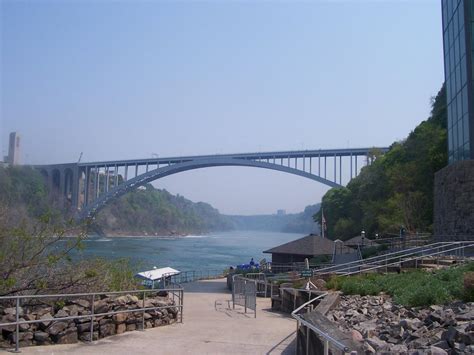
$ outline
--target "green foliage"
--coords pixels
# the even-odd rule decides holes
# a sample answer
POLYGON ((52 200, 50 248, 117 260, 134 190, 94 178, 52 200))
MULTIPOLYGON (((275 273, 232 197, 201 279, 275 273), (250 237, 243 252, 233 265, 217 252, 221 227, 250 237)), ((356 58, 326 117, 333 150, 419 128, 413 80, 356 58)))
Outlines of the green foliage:
MULTIPOLYGON (((430 118, 418 125, 406 140, 394 143, 390 148, 389 152, 379 158, 377 152, 372 153, 376 158, 372 165, 362 168, 360 174, 345 187, 331 189, 323 196, 322 205, 327 222, 328 236, 333 239, 347 240, 364 230, 370 235, 377 233, 397 233, 402 224, 408 232, 431 231, 433 220, 433 197, 434 173, 444 167, 447 163, 446 96, 444 85, 432 102, 432 109, 430 118)), ((314 216, 315 221, 321 221, 321 211, 314 216)))
POLYGON ((366 247, 362 249, 362 258, 369 258, 373 256, 375 256, 381 252, 386 250, 388 249, 388 245, 377 245, 379 246, 374 246, 366 247))
POLYGON ((145 190, 137 190, 129 193, 114 201, 100 211, 94 224, 106 232, 117 232, 135 234, 177 234, 200 233, 216 230, 226 230, 231 228, 232 224, 225 216, 220 215, 218 211, 208 204, 200 202, 194 203, 179 195, 175 196, 164 190, 155 189, 152 185, 147 185, 145 190))
POLYGON ((442 304, 457 299, 461 299, 467 301, 473 301, 472 294, 463 287, 464 274, 474 271, 474 262, 464 266, 454 267, 433 273, 419 270, 398 274, 372 274, 342 277, 332 277, 328 282, 326 287, 342 291, 346 294, 375 295, 384 292, 393 296, 394 301, 405 306, 426 306, 434 304, 442 304))
POLYGON ((316 265, 327 263, 331 262, 332 258, 332 255, 319 255, 314 257, 309 260, 309 264, 313 266, 316 265))
MULTIPOLYGON (((0 204, 8 208, 14 206, 19 219, 28 216, 48 218, 53 218, 48 197, 48 193, 46 185, 42 176, 38 171, 28 167, 14 166, 4 167, 0 165, 0 204)), ((11 215, 12 219, 17 216, 11 215)))

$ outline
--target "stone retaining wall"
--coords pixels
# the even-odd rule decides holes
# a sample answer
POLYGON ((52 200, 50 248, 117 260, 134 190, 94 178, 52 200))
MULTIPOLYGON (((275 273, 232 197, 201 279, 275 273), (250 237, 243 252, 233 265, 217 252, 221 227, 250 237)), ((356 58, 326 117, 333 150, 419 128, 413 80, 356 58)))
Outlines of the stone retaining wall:
POLYGON ((435 174, 434 189, 434 234, 440 236, 474 236, 474 160, 456 162, 442 169, 435 174))
MULTIPOLYGON (((71 320, 45 321, 48 319, 91 314, 91 299, 75 299, 64 301, 57 301, 50 305, 41 304, 31 305, 24 305, 19 309, 20 321, 27 320, 45 320, 38 323, 20 325, 20 334, 19 339, 21 347, 25 346, 51 344, 64 344, 75 343, 79 341, 89 341, 91 322, 90 318, 83 318, 71 320)), ((142 311, 123 313, 94 317, 93 340, 142 328, 142 311)), ((165 309, 148 310, 144 315, 145 329, 173 323, 177 320, 179 311, 178 307, 172 307, 176 304, 167 296, 146 296, 144 307, 169 307, 165 309)), ((135 296, 127 294, 119 297, 103 297, 94 302, 94 314, 116 311, 132 310, 143 307, 143 301, 135 296)), ((0 347, 11 347, 16 341, 15 325, 0 326, 0 347)), ((16 322, 16 307, 0 307, 0 323, 16 322)))

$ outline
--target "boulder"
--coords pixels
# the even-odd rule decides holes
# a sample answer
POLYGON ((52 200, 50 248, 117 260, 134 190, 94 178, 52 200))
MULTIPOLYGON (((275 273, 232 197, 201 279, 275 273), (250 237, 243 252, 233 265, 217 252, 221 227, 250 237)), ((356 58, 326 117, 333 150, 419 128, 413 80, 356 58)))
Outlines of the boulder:
POLYGON ((386 342, 376 337, 371 337, 366 339, 366 342, 371 346, 378 352, 380 352, 384 351, 388 349, 388 346, 386 342))
POLYGON ((434 355, 448 355, 448 352, 440 348, 435 346, 431 346, 430 349, 431 354, 434 355))
POLYGON ((47 332, 51 335, 53 336, 57 335, 61 332, 62 332, 68 327, 68 323, 65 321, 56 321, 47 328, 47 332))
MULTIPOLYGON (((90 321, 87 323, 82 323, 76 324, 77 329, 79 333, 88 332, 90 331, 91 322, 90 321)), ((98 329, 96 328, 99 326, 98 322, 94 322, 93 327, 94 325, 94 329, 98 329)))
POLYGON ((127 325, 123 323, 119 324, 117 324, 116 330, 116 334, 120 334, 124 333, 127 329, 127 325))
POLYGON ((77 327, 71 327, 71 328, 67 328, 64 332, 60 332, 55 336, 53 338, 57 344, 70 344, 77 343, 78 341, 77 327))
POLYGON ((94 313, 98 314, 101 313, 105 313, 109 311, 110 307, 107 301, 104 299, 105 300, 100 300, 95 302, 94 305, 94 313))
POLYGON ((84 308, 90 308, 90 302, 84 299, 75 299, 77 300, 72 300, 67 304, 77 305, 84 308))
POLYGON ((51 339, 50 338, 48 333, 43 331, 35 331, 33 335, 33 339, 39 343, 49 343, 51 339))
MULTIPOLYGON (((79 338, 81 341, 88 342, 90 341, 90 332, 85 332, 81 334, 80 334, 79 338)), ((94 331, 93 334, 93 339, 91 340, 95 341, 99 339, 99 333, 98 331, 94 331)))
MULTIPOLYGON (((44 330, 45 329, 51 324, 51 321, 43 321, 38 323, 39 327, 44 330)), ((52 319, 53 317, 49 312, 40 316, 39 320, 48 319, 52 319)))
MULTIPOLYGON (((3 313, 6 315, 16 315, 16 307, 8 307, 3 309, 3 313)), ((18 308, 19 312, 19 316, 23 316, 24 315, 24 311, 22 307, 20 307, 18 308)))
POLYGON ((114 314, 113 317, 112 316, 114 322, 118 324, 126 321, 128 317, 127 313, 116 313, 118 314, 114 314))
MULTIPOLYGON (((16 316, 11 314, 6 314, 8 315, 4 315, 0 320, 0 323, 8 323, 15 322, 16 320, 16 316)), ((15 331, 16 327, 15 325, 5 325, 0 327, 0 332, 4 332, 9 333, 15 331)))
POLYGON ((445 330, 442 334, 441 339, 446 341, 452 349, 453 347, 454 349, 454 344, 458 336, 458 332, 457 329, 451 326, 450 326, 446 332, 445 330))
MULTIPOLYGON (((20 332, 19 335, 19 341, 32 340, 33 340, 33 332, 20 332)), ((16 342, 16 332, 10 334, 10 339, 13 343, 16 342)))
POLYGON ((54 316, 54 318, 63 318, 68 317, 71 315, 64 309, 60 309, 54 316))
POLYGON ((83 310, 83 308, 81 307, 76 306, 78 305, 69 305, 71 306, 66 306, 61 309, 71 316, 76 316, 80 313, 78 312, 83 310))
POLYGON ((363 342, 364 340, 364 338, 360 332, 354 329, 352 330, 351 331, 351 335, 353 340, 357 342, 363 342))
POLYGON ((99 326, 99 333, 100 337, 105 337, 116 334, 115 333, 116 327, 112 322, 110 323, 104 324, 99 326))
MULTIPOLYGON (((31 325, 27 323, 23 323, 19 325, 20 331, 26 331, 30 329, 31 327, 31 325)), ((19 318, 19 321, 23 322, 26 320, 23 318, 19 318)))

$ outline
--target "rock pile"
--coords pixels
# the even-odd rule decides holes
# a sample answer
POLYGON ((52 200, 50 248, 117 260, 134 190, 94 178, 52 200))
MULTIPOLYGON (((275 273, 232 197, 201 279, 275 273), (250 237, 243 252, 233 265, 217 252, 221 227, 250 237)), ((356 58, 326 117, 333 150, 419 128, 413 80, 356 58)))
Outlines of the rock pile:
MULTIPOLYGON (((56 343, 61 344, 75 343, 79 341, 89 341, 91 328, 91 318, 82 318, 70 320, 47 321, 51 319, 75 316, 91 315, 91 300, 81 299, 72 300, 55 302, 55 305, 22 305, 19 310, 20 321, 40 320, 42 322, 20 325, 19 341, 21 346, 39 345, 56 343)), ((93 340, 142 328, 143 310, 138 312, 122 313, 95 317, 93 321, 93 340)), ((147 296, 144 304, 145 308, 158 307, 168 307, 160 309, 150 310, 144 312, 145 328, 149 328, 174 323, 178 316, 178 309, 173 301, 166 296, 147 296)), ((94 314, 143 308, 143 301, 135 296, 127 294, 119 297, 103 297, 94 302, 94 314)), ((16 342, 16 325, 0 326, 0 347, 9 347, 16 342)), ((0 324, 15 322, 16 318, 16 307, 0 307, 0 324)))
POLYGON ((386 295, 379 296, 341 296, 339 305, 327 314, 328 319, 337 323, 341 330, 352 333, 352 338, 356 341, 362 342, 366 353, 429 354, 474 354, 474 303, 466 303, 458 302, 443 306, 431 306, 427 308, 407 308, 393 303, 390 297, 386 295))

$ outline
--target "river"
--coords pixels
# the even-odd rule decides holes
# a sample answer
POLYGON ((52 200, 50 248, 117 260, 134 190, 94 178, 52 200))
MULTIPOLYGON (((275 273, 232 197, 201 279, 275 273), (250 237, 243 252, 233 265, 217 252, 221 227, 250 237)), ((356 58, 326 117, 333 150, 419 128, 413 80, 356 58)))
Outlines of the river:
POLYGON ((137 269, 146 270, 156 267, 172 267, 180 271, 209 269, 222 270, 230 266, 249 262, 252 257, 257 262, 263 258, 270 261, 272 256, 261 252, 287 242, 303 237, 303 234, 256 231, 232 231, 230 232, 217 232, 202 236, 170 237, 126 237, 108 238, 93 236, 88 238, 85 242, 85 249, 81 252, 85 257, 122 258, 129 258, 137 269))

